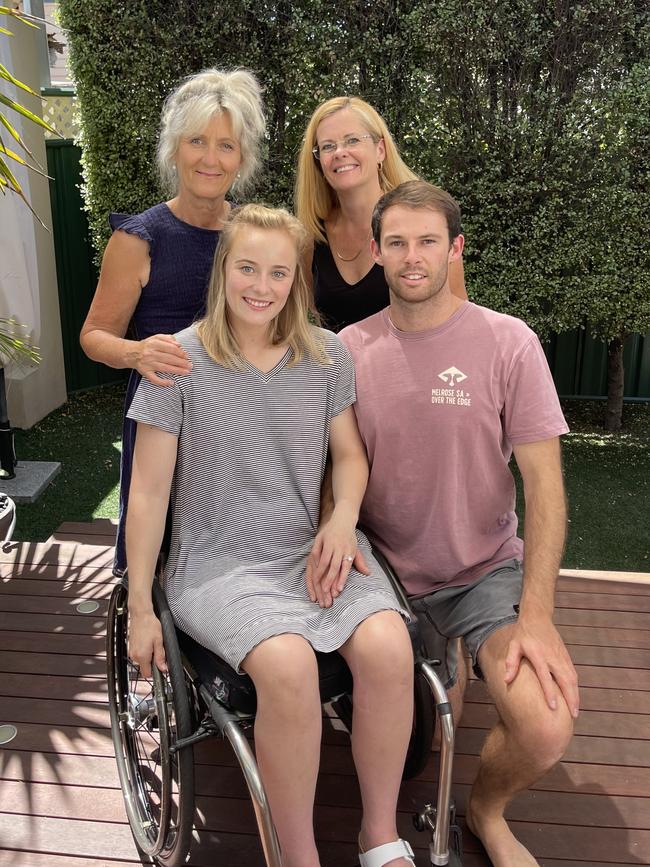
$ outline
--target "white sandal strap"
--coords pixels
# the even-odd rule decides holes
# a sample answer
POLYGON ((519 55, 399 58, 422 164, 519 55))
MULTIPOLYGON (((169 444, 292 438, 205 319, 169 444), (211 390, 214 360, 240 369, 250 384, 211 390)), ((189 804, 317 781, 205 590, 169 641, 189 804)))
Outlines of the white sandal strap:
POLYGON ((359 858, 361 867, 382 867, 391 861, 401 857, 407 859, 415 867, 414 857, 414 853, 408 842, 400 838, 399 840, 379 846, 359 854, 359 858))

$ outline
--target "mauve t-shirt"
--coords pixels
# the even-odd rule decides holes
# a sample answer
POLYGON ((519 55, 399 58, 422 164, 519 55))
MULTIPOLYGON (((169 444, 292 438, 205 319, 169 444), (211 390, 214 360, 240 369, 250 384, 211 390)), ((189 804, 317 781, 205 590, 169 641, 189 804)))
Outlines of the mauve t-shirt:
POLYGON ((357 387, 356 415, 370 463, 370 478, 359 519, 374 545, 387 557, 410 595, 422 595, 444 586, 471 583, 501 562, 523 556, 523 543, 517 536, 514 480, 508 465, 514 445, 552 438, 568 431, 544 354, 536 334, 521 320, 466 302, 444 324, 422 332, 401 332, 393 326, 387 309, 343 330, 339 335, 352 354, 355 363, 357 387))

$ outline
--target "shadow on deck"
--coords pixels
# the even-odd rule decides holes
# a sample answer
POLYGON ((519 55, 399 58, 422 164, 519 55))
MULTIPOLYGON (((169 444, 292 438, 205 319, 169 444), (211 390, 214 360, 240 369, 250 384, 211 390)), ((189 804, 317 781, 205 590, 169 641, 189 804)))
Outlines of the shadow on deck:
MULTIPOLYGON (((113 867, 140 862, 126 822, 110 738, 105 678, 104 621, 113 579, 110 572, 114 526, 106 520, 89 525, 64 525, 46 544, 14 543, 0 557, 0 724, 16 725, 18 736, 0 750, 0 867, 113 867), (91 598, 100 605, 94 614, 79 614, 75 606, 91 598)), ((545 867, 650 864, 650 576, 564 572, 558 586, 556 620, 580 674, 582 711, 565 759, 532 790, 515 799, 508 813, 514 831, 545 867)), ((226 743, 212 740, 197 747, 197 837, 189 864, 198 867, 264 867, 244 782, 226 743)), ((323 867, 350 867, 357 862, 355 840, 360 818, 360 802, 347 735, 336 718, 325 720, 320 782, 317 793, 316 824, 323 867)), ((454 792, 461 820, 483 740, 496 715, 481 682, 471 681, 457 739, 454 792)), ((416 850, 418 867, 428 865, 428 837, 413 830, 410 815, 435 796, 435 756, 420 778, 403 785, 400 802, 400 830, 416 850)), ((465 830, 465 867, 489 865, 478 842, 465 830)))

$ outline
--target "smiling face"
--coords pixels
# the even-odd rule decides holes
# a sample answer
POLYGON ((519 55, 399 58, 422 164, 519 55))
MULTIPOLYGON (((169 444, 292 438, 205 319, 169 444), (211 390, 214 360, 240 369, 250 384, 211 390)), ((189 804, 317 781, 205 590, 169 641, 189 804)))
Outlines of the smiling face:
POLYGON ((288 232, 278 229, 261 229, 256 227, 246 226, 238 230, 232 241, 225 266, 225 294, 229 323, 236 334, 249 333, 253 330, 267 329, 285 306, 291 290, 297 268, 298 256, 295 242, 288 232))
POLYGON ((201 199, 218 199, 224 197, 232 185, 240 168, 242 159, 240 144, 234 135, 232 121, 228 112, 224 111, 213 117, 204 130, 199 133, 191 133, 182 137, 175 155, 175 162, 177 171, 179 197, 188 196, 201 199))
POLYGON ((441 212, 426 208, 411 208, 401 205, 388 207, 383 215, 381 234, 381 249, 373 239, 372 250, 376 261, 383 266, 386 279, 392 294, 401 301, 415 304, 429 301, 449 291, 448 278, 449 263, 460 257, 462 250, 462 235, 450 241, 446 218, 441 212))
POLYGON ((335 112, 321 121, 317 128, 315 145, 320 148, 328 144, 339 144, 332 153, 321 153, 320 163, 325 179, 335 191, 350 189, 369 183, 379 186, 378 175, 378 164, 385 159, 385 151, 383 141, 375 142, 354 110, 347 108, 335 112))

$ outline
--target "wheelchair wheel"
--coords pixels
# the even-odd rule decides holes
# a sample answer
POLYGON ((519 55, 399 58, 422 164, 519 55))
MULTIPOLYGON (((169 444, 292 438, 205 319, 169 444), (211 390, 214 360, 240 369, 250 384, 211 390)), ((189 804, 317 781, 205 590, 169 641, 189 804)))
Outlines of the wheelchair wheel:
POLYGON ((194 772, 192 747, 186 747, 173 753, 169 750, 178 739, 189 736, 193 730, 186 683, 172 619, 163 594, 154 590, 154 606, 161 621, 168 671, 163 675, 154 665, 152 679, 143 678, 127 656, 128 620, 127 588, 120 583, 114 590, 110 600, 107 628, 107 664, 111 729, 120 780, 131 830, 139 849, 162 867, 179 867, 185 862, 191 841, 194 809, 194 772))
MULTIPOLYGON (((412 733, 407 752, 402 779, 407 780, 420 774, 428 762, 431 751, 435 725, 435 713, 431 691, 424 677, 416 669, 414 685, 414 716, 412 733)), ((348 694, 340 697, 334 704, 334 708, 350 734, 352 730, 353 706, 352 697, 348 694)))

